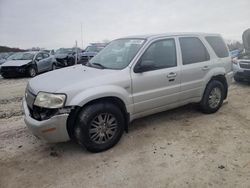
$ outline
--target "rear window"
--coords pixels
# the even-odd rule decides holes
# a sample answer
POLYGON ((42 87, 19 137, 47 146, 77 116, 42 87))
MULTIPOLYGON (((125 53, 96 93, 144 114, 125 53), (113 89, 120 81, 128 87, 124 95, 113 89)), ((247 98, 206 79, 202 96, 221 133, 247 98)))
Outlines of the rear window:
POLYGON ((209 58, 210 58, 206 48, 203 44, 199 38, 195 37, 182 37, 179 39, 181 48, 183 64, 184 65, 195 63, 203 62, 209 60, 209 58))
POLYGON ((207 41, 213 49, 217 56, 221 58, 228 57, 229 55, 229 53, 227 49, 226 45, 221 37, 215 36, 208 36, 206 37, 205 37, 207 41))

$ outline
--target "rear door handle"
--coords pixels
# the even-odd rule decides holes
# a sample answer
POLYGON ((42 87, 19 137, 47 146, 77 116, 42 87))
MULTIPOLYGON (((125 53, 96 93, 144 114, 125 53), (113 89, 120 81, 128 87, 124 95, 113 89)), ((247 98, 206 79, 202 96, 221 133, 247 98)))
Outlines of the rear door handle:
POLYGON ((209 70, 209 67, 207 66, 203 66, 205 67, 202 67, 203 72, 204 71, 209 70))
POLYGON ((170 73, 166 76, 169 78, 173 78, 177 76, 177 74, 173 72, 170 73))

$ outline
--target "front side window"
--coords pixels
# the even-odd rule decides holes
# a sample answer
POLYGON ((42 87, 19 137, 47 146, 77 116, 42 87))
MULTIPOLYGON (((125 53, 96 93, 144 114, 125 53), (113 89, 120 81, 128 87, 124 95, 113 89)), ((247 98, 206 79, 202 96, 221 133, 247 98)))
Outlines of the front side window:
POLYGON ((43 58, 48 58, 49 56, 49 54, 47 53, 43 53, 43 58))
POLYGON ((229 53, 227 49, 226 45, 221 37, 217 36, 209 36, 205 37, 205 38, 210 45, 213 49, 217 56, 221 58, 228 57, 229 55, 229 53))
POLYGON ((142 56, 137 66, 145 67, 147 71, 160 69, 164 68, 168 68, 177 66, 176 50, 175 41, 174 39, 165 39, 167 40, 162 40, 155 42, 148 47, 148 48, 142 56))
POLYGON ((181 49, 183 65, 191 64, 196 63, 207 61, 210 59, 208 58, 210 58, 206 48, 203 44, 199 38, 195 37, 180 37, 179 40, 181 49))
POLYGON ((44 58, 43 57, 41 53, 39 53, 38 55, 37 53, 36 60, 40 60, 44 58))
POLYGON ((128 66, 131 61, 137 53, 142 46, 145 40, 143 39, 117 39, 119 40, 115 40, 112 42, 102 50, 95 56, 90 60, 90 64, 97 65, 101 66, 103 68, 120 70, 128 66))

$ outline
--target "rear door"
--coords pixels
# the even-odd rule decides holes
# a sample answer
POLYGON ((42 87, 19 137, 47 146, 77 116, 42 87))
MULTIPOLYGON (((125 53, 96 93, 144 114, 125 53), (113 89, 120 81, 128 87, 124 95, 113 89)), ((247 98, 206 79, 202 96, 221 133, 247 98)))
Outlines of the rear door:
POLYGON ((179 37, 179 43, 181 51, 182 60, 181 73, 181 95, 180 97, 182 101, 185 101, 189 102, 196 98, 197 98, 201 97, 203 89, 203 86, 206 74, 207 74, 211 67, 210 56, 206 47, 205 46, 203 42, 199 37, 194 36, 192 37, 179 37))
POLYGON ((176 45, 176 40, 173 38, 167 38, 152 42, 143 54, 140 59, 137 63, 135 69, 137 66, 144 67, 144 71, 136 73, 133 69, 131 75, 132 77, 133 97, 134 103, 134 109, 135 113, 142 113, 159 111, 163 110, 167 105, 177 103, 179 99, 180 85, 180 68, 178 65, 176 45))

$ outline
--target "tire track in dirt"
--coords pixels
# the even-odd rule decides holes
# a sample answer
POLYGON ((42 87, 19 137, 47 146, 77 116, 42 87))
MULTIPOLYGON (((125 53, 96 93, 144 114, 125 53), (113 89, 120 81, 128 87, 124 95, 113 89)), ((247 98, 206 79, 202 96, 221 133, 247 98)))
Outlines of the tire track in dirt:
POLYGON ((12 97, 14 98, 6 99, 0 99, 0 119, 6 118, 10 118, 15 116, 19 116, 23 115, 22 108, 21 110, 21 105, 22 97, 12 97))

